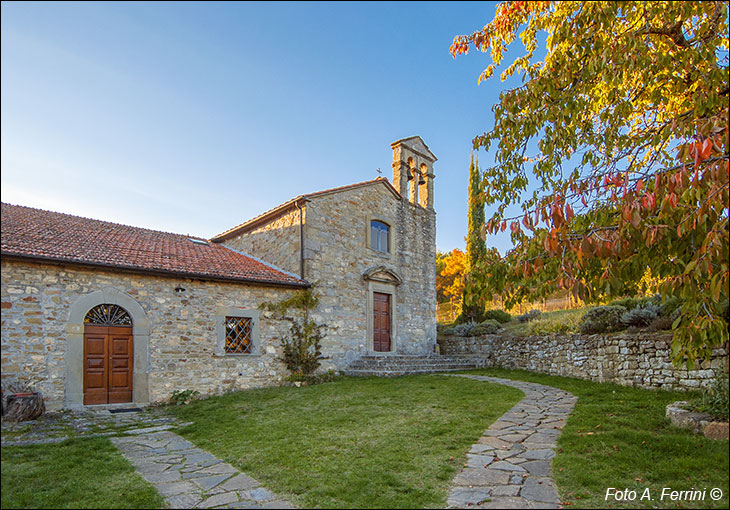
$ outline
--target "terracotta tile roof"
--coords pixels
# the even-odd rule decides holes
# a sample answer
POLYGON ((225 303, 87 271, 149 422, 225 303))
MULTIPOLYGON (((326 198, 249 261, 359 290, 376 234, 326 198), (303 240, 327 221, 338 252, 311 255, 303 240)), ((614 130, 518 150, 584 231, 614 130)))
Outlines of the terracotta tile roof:
POLYGON ((298 196, 284 203, 249 220, 211 238, 212 242, 219 242, 224 241, 273 218, 280 214, 285 212, 294 207, 297 203, 301 206, 303 203, 312 198, 324 195, 353 189, 378 183, 382 183, 394 194, 396 198, 400 198, 400 194, 392 185, 387 178, 379 177, 372 180, 357 183, 315 192, 298 196))
POLYGON ((1 255, 97 266, 104 266, 128 270, 229 281, 254 283, 267 285, 308 286, 307 282, 251 257, 215 243, 210 243, 204 239, 134 227, 60 213, 2 203, 1 255))

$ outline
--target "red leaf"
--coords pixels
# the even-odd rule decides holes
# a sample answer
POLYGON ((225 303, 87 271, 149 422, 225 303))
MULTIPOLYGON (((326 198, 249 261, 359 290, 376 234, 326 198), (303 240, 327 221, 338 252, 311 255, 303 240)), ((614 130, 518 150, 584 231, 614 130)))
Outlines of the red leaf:
POLYGON ((582 239, 581 245, 581 249, 583 253, 590 256, 592 252, 592 245, 589 238, 586 237, 582 239))
POLYGON ((631 210, 629 206, 625 204, 622 208, 622 218, 627 222, 631 220, 631 210))
POLYGON ((500 229, 500 231, 504 232, 507 226, 507 224, 506 220, 502 222, 500 229))
POLYGON ((631 223, 634 227, 635 228, 639 228, 641 221, 641 217, 638 209, 634 209, 632 213, 631 222, 631 223))
POLYGON ((565 216, 568 222, 569 221, 574 217, 574 212, 570 204, 566 204, 566 209, 565 216))
POLYGON ((712 142, 709 138, 704 141, 704 142, 702 146, 701 155, 701 159, 703 160, 708 159, 711 153, 712 146, 712 142))

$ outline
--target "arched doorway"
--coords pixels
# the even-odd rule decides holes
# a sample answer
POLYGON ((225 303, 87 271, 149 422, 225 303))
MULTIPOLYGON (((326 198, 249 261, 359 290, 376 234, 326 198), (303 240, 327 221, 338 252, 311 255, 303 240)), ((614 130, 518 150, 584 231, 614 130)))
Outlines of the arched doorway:
POLYGON ((133 369, 134 365, 133 342, 133 324, 129 313, 123 308, 115 304, 106 304, 96 305, 89 310, 84 319, 83 367, 83 405, 133 402, 133 369))

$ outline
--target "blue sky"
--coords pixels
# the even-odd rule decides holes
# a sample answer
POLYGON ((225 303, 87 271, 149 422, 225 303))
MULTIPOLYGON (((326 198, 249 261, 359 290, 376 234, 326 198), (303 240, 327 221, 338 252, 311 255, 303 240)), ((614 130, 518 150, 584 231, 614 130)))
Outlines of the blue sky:
MULTIPOLYGON (((379 167, 385 177, 392 178, 390 142, 419 134, 437 156, 435 188, 438 250, 465 247, 468 167, 472 138, 493 126, 491 108, 503 88, 519 85, 517 79, 502 84, 497 77, 477 86, 477 76, 489 63, 487 55, 474 53, 453 60, 447 51, 454 36, 478 29, 493 17, 496 3, 146 3, 2 3, 2 201, 167 231, 210 237, 298 195, 375 178, 379 167)), ((510 246, 506 233, 487 240, 503 252, 510 246)), ((482 166, 494 163, 492 153, 479 155, 482 166)))

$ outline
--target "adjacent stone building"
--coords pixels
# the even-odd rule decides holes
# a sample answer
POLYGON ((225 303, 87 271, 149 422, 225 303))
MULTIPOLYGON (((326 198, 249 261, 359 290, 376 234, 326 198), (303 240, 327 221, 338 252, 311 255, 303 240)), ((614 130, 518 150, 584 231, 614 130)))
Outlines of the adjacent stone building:
POLYGON ((321 300, 315 318, 330 327, 324 343, 325 368, 343 368, 364 354, 432 353, 436 342, 435 291, 435 213, 433 207, 433 164, 437 159, 418 136, 394 142, 393 184, 383 178, 301 196, 209 240, 143 229, 7 204, 2 204, 2 385, 23 385, 43 391, 48 408, 131 402, 142 404, 167 399, 174 390, 194 389, 206 394, 277 384, 286 372, 277 358, 288 324, 259 309, 262 302, 282 300, 314 283, 321 300))

